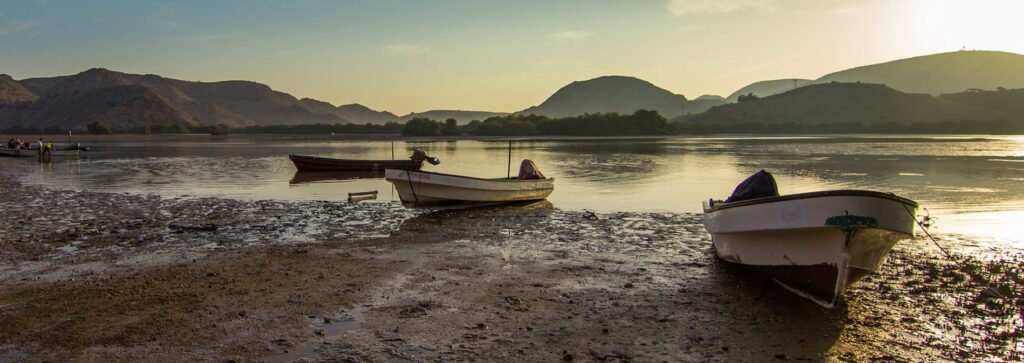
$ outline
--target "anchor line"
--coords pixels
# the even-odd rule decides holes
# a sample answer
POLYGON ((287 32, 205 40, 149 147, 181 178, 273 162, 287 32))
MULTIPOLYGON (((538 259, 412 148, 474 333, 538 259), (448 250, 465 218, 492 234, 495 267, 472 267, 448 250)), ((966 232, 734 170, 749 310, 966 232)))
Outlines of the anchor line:
POLYGON ((411 179, 411 174, 410 174, 408 169, 406 169, 405 172, 407 176, 407 179, 409 183, 410 190, 412 191, 416 204, 420 204, 419 200, 411 179))
POLYGON ((983 278, 972 273, 969 269, 965 268, 963 263, 952 256, 950 252, 939 244, 934 236, 931 235, 926 226, 922 222, 918 220, 915 214, 903 203, 904 208, 933 244, 940 249, 947 258, 958 266, 960 270, 968 274, 973 278, 983 281, 988 291, 1000 298, 1006 298, 1002 293, 991 285, 991 278, 983 278))

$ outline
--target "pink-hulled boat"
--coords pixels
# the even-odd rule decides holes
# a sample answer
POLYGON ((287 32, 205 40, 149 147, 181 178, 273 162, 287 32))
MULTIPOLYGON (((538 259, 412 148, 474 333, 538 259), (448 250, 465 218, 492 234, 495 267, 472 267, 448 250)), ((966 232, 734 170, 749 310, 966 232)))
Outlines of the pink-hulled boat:
POLYGON ((437 158, 429 157, 421 150, 415 150, 409 160, 375 160, 343 159, 329 158, 317 156, 301 155, 292 154, 288 157, 295 165, 298 170, 303 171, 382 171, 386 169, 417 170, 421 169, 423 161, 427 161, 434 165, 441 163, 437 158))

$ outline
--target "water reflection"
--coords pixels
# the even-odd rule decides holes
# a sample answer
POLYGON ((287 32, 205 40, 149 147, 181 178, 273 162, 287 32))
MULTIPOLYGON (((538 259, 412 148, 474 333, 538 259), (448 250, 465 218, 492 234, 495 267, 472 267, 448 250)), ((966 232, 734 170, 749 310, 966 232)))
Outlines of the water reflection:
MULTIPOLYGON (((984 214, 968 218, 946 218, 961 214, 1010 212, 1024 203, 1024 139, 989 137, 876 136, 752 137, 712 137, 619 140, 519 140, 512 143, 512 170, 509 170, 509 144, 507 140, 384 141, 348 140, 325 136, 266 136, 234 135, 223 139, 191 135, 90 143, 89 159, 59 159, 41 165, 24 178, 26 182, 63 188, 256 199, 344 201, 350 192, 379 191, 379 199, 398 201, 391 185, 379 176, 298 174, 286 155, 295 153, 357 159, 405 158, 416 147, 444 160, 443 165, 424 165, 424 170, 480 177, 502 177, 513 172, 521 159, 533 159, 545 175, 556 178, 555 191, 548 199, 561 209, 617 211, 699 212, 702 199, 726 197, 740 180, 760 169, 772 170, 784 194, 834 188, 851 188, 889 191, 917 200, 944 220, 977 223, 976 217, 1010 227, 1014 223, 1005 215, 984 214)), ((982 231, 968 226, 960 229, 982 231)), ((14 164, 23 160, 3 160, 14 164)))
POLYGON ((384 178, 384 170, 370 171, 306 171, 296 170, 295 173, 289 183, 293 184, 313 183, 322 182, 343 181, 355 179, 365 179, 384 178))

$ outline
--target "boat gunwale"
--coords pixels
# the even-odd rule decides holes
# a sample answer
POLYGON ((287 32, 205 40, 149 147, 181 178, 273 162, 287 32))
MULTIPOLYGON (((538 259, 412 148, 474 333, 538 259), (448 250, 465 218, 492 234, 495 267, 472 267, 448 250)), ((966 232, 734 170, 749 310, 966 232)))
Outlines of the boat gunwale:
MULTIPOLYGON (((427 174, 458 178, 477 180, 492 182, 529 182, 534 183, 542 181, 554 181, 554 178, 532 179, 518 179, 517 177, 499 178, 484 178, 450 174, 418 170, 413 170, 390 168, 385 168, 385 173, 389 170, 393 170, 409 172, 415 172, 427 174)), ((423 180, 416 180, 415 182, 423 183, 423 180)), ((404 179, 396 178, 396 180, 407 181, 404 179)), ((430 184, 436 184, 435 182, 430 184)), ((388 179, 385 175, 386 180, 388 179)))
POLYGON ((778 196, 758 198, 727 203, 723 202, 714 203, 710 208, 705 208, 704 212, 709 213, 737 207, 750 206, 778 202, 825 197, 844 196, 851 196, 870 197, 895 201, 910 206, 915 209, 919 207, 918 203, 912 200, 890 193, 866 190, 843 189, 841 190, 832 190, 790 194, 778 196))
MULTIPOLYGON (((417 163, 422 164, 423 161, 407 160, 376 160, 354 159, 346 159, 330 158, 318 156, 295 154, 289 154, 289 158, 294 162, 296 158, 315 161, 341 162, 352 163, 358 163, 379 164, 383 163, 390 164, 410 164, 417 163)), ((398 170, 404 170, 403 168, 398 170)))

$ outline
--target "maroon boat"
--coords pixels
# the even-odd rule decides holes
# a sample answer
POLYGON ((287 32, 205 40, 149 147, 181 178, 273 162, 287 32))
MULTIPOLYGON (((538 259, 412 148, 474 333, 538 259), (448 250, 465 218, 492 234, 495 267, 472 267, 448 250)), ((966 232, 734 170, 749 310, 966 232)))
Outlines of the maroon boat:
POLYGON ((386 168, 393 169, 419 170, 422 166, 423 160, 435 165, 441 163, 436 157, 428 157, 423 150, 415 150, 409 160, 368 160, 328 158, 324 157, 292 154, 288 157, 300 171, 382 171, 386 168))

